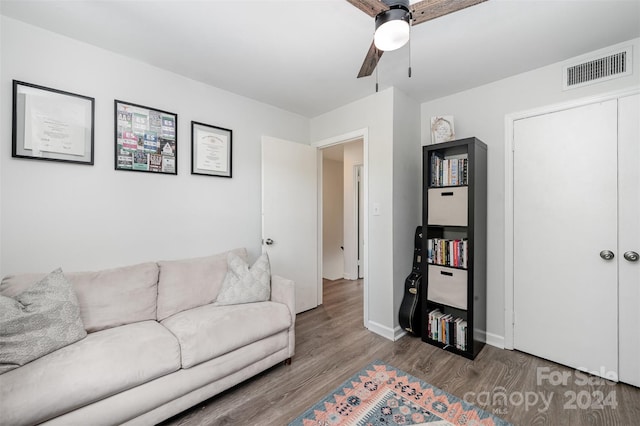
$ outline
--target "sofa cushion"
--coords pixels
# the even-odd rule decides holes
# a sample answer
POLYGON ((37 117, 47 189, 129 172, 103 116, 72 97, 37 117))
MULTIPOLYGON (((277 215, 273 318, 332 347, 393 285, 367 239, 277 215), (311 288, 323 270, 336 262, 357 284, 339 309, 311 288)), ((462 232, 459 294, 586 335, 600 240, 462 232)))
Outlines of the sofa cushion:
POLYGON ((0 375, 0 410, 3 424, 35 424, 168 374, 180 369, 180 350, 177 340, 170 332, 155 321, 144 321, 90 334, 84 339, 40 358, 22 367, 0 375))
POLYGON ((57 269, 35 284, 13 298, 0 295, 0 374, 23 365, 40 357, 82 339, 87 335, 81 319, 77 299, 72 285, 65 277, 61 269, 57 269))
POLYGON ((262 254, 250 268, 246 261, 233 253, 229 253, 227 258, 228 270, 216 300, 216 305, 225 305, 247 303, 266 301, 270 299, 271 277, 269 259, 267 253, 262 254))
POLYGON ((162 321, 163 325, 169 329, 179 340, 181 349, 182 367, 188 368, 289 328, 291 324, 291 315, 286 305, 274 302, 259 302, 249 304, 224 306, 206 305, 176 314, 162 321))
MULTIPOLYGON (((87 331, 92 332, 135 322, 150 320, 155 320, 156 316, 157 283, 158 279, 158 267, 153 261, 141 264, 92 272, 65 272, 65 276, 73 284, 79 304, 81 317, 87 331)), ((3 278, 0 288, 0 294, 7 296, 14 296, 44 277, 46 274, 21 274, 3 278)))
MULTIPOLYGON (((180 260, 158 262, 160 272, 158 284, 157 307, 157 319, 162 320, 177 313, 196 307, 208 304, 215 300, 227 271, 227 262, 226 257, 229 252, 204 257, 180 260)), ((246 260, 247 256, 246 249, 234 249, 233 253, 246 260)))

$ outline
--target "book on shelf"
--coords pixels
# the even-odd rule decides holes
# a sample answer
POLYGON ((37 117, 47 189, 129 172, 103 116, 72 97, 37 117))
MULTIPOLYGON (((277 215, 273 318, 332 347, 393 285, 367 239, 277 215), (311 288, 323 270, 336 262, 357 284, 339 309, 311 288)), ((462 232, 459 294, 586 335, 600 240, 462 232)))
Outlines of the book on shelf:
POLYGON ((427 262, 432 264, 466 269, 468 264, 468 239, 457 239, 453 240, 436 238, 427 239, 427 262))
POLYGON ((434 151, 431 156, 431 169, 430 184, 432 187, 453 186, 460 186, 468 184, 467 176, 468 164, 468 158, 444 158, 442 154, 434 151))
POLYGON ((459 350, 463 351, 467 351, 467 321, 461 318, 455 317, 451 314, 445 314, 438 309, 435 309, 429 312, 427 322, 427 337, 444 344, 453 346, 459 350))
POLYGON ((453 161, 451 162, 450 173, 450 185, 455 186, 459 185, 458 180, 459 182, 458 161, 453 161))

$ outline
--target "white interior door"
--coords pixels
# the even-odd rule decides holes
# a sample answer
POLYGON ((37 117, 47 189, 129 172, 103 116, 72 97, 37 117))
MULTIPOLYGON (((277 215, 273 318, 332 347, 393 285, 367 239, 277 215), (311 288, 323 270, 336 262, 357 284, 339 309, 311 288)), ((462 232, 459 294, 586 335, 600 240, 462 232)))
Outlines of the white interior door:
POLYGON ((263 248, 268 253, 273 273, 295 281, 296 297, 296 313, 315 308, 318 304, 317 231, 317 148, 306 145, 263 136, 262 143, 262 226, 263 248))
POLYGON ((602 250, 617 251, 617 102, 613 100, 515 121, 514 130, 514 348, 576 368, 604 376, 617 374, 618 358, 617 314, 618 310, 617 259, 605 260, 599 255, 602 250))
POLYGON ((640 119, 640 95, 636 95, 620 98, 619 103, 619 140, 618 145, 619 171, 619 243, 617 256, 619 267, 619 377, 621 381, 640 387, 640 260, 633 260, 633 253, 640 253, 640 119))

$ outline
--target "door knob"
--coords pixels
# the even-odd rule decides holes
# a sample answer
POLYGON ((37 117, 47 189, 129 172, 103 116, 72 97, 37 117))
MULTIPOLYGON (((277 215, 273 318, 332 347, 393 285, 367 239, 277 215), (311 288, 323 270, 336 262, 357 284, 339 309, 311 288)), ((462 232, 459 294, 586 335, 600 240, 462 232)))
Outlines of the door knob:
POLYGON ((600 257, 605 260, 610 260, 614 258, 614 254, 612 251, 608 250, 604 250, 600 252, 600 257))
POLYGON ((273 245, 274 243, 274 242, 271 238, 267 238, 265 241, 265 244, 268 245, 273 245))
POLYGON ((638 261, 638 260, 640 257, 638 253, 633 251, 627 251, 623 255, 626 260, 632 262, 638 261))

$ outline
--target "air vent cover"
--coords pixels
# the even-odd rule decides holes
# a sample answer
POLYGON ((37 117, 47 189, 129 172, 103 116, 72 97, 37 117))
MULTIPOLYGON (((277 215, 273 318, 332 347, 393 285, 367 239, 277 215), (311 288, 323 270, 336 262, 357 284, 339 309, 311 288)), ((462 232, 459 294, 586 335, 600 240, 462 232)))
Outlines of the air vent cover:
POLYGON ((565 66, 563 70, 563 89, 566 90, 584 86, 620 77, 631 74, 632 64, 632 48, 630 46, 612 52, 608 52, 586 60, 582 59, 579 63, 575 63, 565 66))

